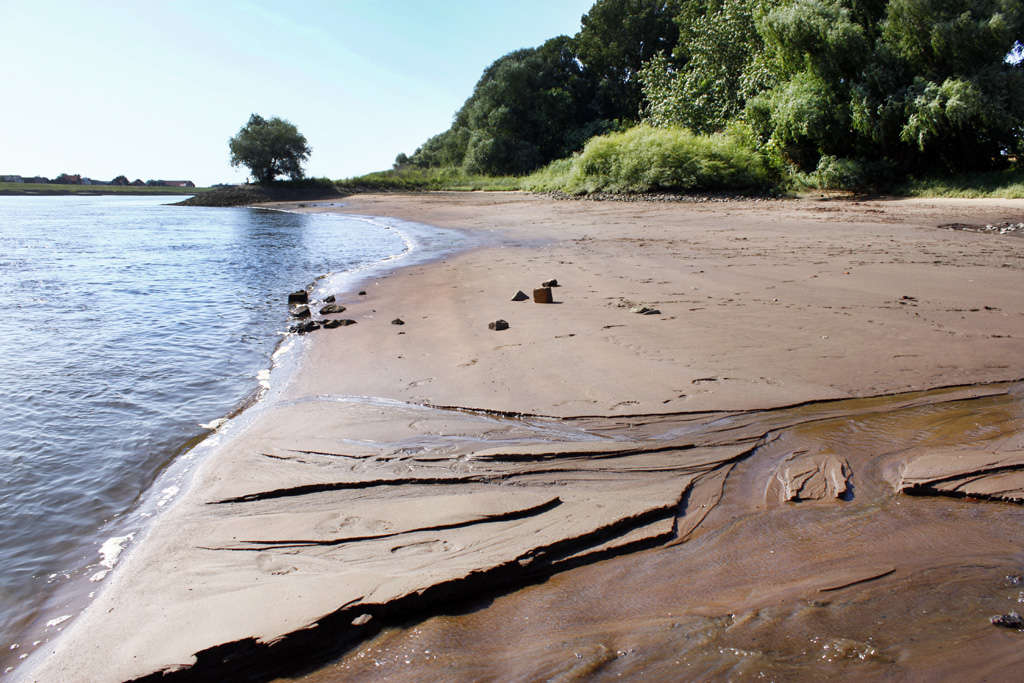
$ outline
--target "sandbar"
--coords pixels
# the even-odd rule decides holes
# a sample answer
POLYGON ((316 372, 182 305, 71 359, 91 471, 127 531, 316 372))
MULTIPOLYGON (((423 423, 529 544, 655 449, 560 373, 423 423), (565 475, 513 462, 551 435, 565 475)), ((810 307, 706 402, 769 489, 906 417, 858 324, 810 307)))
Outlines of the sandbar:
MULTIPOLYGON (((824 675, 827 664, 873 666, 858 673, 893 675, 904 660, 937 667, 952 656, 941 637, 907 655, 905 628, 877 628, 878 642, 824 631, 833 659, 812 656, 796 670, 778 634, 799 635, 820 608, 832 622, 867 623, 853 603, 899 612, 914 596, 968 580, 972 591, 1020 566, 1022 481, 1020 384, 1024 371, 1024 231, 962 229, 1024 221, 1024 200, 713 200, 698 202, 570 201, 519 193, 426 193, 350 196, 343 205, 281 204, 276 208, 390 217, 493 235, 490 246, 402 269, 336 296, 355 325, 313 332, 301 369, 277 399, 200 466, 188 491, 158 519, 81 616, 22 673, 25 680, 268 679, 326 665, 321 680, 374 675, 351 661, 370 637, 409 644, 408 620, 421 620, 441 644, 457 630, 465 651, 418 667, 389 666, 376 674, 411 679, 443 665, 465 677, 555 677, 654 671, 666 677, 679 649, 665 632, 707 645, 688 660, 703 675, 824 675), (509 623, 532 612, 562 616, 541 629, 508 631, 509 623), (555 278, 554 304, 511 300, 555 278), (435 621, 453 606, 493 599, 459 620, 435 621), (722 643, 745 628, 768 644, 728 644, 726 655, 722 643), (941 563, 936 539, 963 541, 941 563), (676 615, 652 616, 670 600, 676 615), (686 566, 688 581, 666 580, 686 566)), ((1012 663, 1020 642, 982 617, 970 625, 962 661, 1012 663)), ((927 625, 927 634, 948 630, 946 621, 927 625)))

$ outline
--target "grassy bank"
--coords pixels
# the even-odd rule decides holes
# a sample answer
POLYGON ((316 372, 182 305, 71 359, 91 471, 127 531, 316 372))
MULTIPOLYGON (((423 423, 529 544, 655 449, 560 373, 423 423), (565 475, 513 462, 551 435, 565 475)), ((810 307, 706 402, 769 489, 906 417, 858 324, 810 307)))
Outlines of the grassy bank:
POLYGON ((376 172, 335 182, 340 191, 347 193, 370 192, 406 191, 475 191, 486 190, 495 191, 523 189, 522 178, 511 176, 488 176, 468 173, 461 168, 451 167, 419 168, 413 167, 407 167, 398 169, 376 172))
POLYGON ((983 198, 1007 198, 1020 199, 1024 198, 1024 168, 1016 168, 1000 171, 958 175, 941 178, 911 179, 893 188, 894 194, 916 197, 983 198))
POLYGON ((125 195, 190 195, 209 191, 211 188, 188 188, 157 186, 85 185, 0 182, 0 195, 108 195, 112 194, 125 195))

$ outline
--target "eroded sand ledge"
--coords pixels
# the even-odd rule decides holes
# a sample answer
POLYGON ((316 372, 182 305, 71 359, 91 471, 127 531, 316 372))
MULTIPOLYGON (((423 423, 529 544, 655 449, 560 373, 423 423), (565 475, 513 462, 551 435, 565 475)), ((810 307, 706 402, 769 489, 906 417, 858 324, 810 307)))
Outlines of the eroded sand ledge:
MULTIPOLYGON (((429 613, 455 600, 512 588, 539 577, 651 547, 687 548, 698 535, 707 543, 732 519, 819 509, 835 524, 836 509, 858 519, 901 498, 899 491, 1020 501, 1024 465, 1019 434, 1019 389, 1003 382, 1024 376, 1023 238, 939 229, 937 225, 1022 220, 1022 201, 735 202, 696 204, 557 202, 514 193, 353 197, 344 210, 499 233, 505 245, 403 270, 342 301, 358 325, 316 335, 306 367, 283 396, 201 468, 190 491, 158 521, 88 610, 30 674, 36 680, 122 680, 175 669, 184 678, 266 675, 268 663, 307 658, 314 643, 355 641, 408 613, 429 613), (844 402, 765 410, 807 402, 994 382, 886 400, 883 411, 932 411, 986 400, 990 430, 957 447, 942 439, 881 453, 785 437, 831 420, 866 419, 882 410, 878 402, 844 402), (513 294, 557 277, 556 305, 510 302, 513 294), (635 303, 659 309, 660 316, 629 313, 635 303), (487 322, 508 319, 511 329, 494 333, 487 322)), ((762 592, 766 606, 808 591, 839 591, 899 580, 913 568, 902 545, 871 540, 862 557, 762 592)), ((974 539, 963 561, 1023 537, 1015 517, 987 546, 974 539)), ((1007 551, 991 562, 1012 567, 1019 557, 1007 551)), ((724 537, 707 557, 739 540, 724 537)), ((756 553, 757 533, 741 537, 756 553)), ((752 585, 776 581, 769 572, 752 585)), ((840 538, 848 551, 855 535, 840 538)))

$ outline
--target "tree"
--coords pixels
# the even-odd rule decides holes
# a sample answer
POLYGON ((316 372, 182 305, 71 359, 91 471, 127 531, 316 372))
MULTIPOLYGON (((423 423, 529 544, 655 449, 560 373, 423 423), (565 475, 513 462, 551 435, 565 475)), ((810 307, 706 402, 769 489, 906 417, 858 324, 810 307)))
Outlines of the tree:
POLYGON ((581 20, 581 29, 575 38, 576 51, 587 76, 594 84, 598 110, 596 118, 636 120, 640 116, 641 90, 637 75, 642 65, 657 54, 670 52, 679 39, 679 31, 674 19, 677 9, 675 0, 598 0, 581 20))
POLYGON ((584 143, 573 131, 586 121, 586 114, 580 107, 587 102, 580 66, 573 55, 571 38, 560 36, 546 41, 541 47, 515 51, 501 58, 487 69, 456 119, 465 121, 471 133, 466 144, 464 164, 471 172, 502 174, 528 172, 558 157, 566 156, 584 143))
POLYGON ((267 120, 257 114, 252 114, 247 124, 241 128, 237 134, 228 141, 231 154, 231 165, 235 167, 242 165, 247 166, 259 183, 270 183, 279 175, 286 175, 293 180, 301 179, 304 175, 302 165, 309 157, 312 151, 305 138, 292 123, 277 117, 267 120))
POLYGON ((691 0, 685 3, 676 19, 680 38, 671 56, 660 53, 645 63, 639 74, 646 103, 645 120, 656 126, 681 125, 700 133, 717 133, 742 114, 748 99, 775 84, 773 67, 755 24, 755 17, 768 7, 770 0, 691 0))
POLYGON ((535 48, 520 49, 502 56, 485 69, 472 94, 456 114, 450 129, 429 139, 408 158, 408 163, 418 167, 461 166, 470 172, 493 174, 521 174, 580 149, 589 137, 614 129, 615 123, 595 118, 592 83, 587 80, 575 55, 573 40, 566 36, 558 36, 535 48))
POLYGON ((679 41, 671 56, 654 56, 641 72, 647 104, 647 119, 655 125, 682 125, 704 133, 722 129, 737 118, 746 120, 764 147, 800 171, 843 178, 840 185, 858 177, 866 184, 904 173, 960 172, 997 167, 1024 153, 1024 46, 1024 7, 1019 0, 677 0, 679 41))

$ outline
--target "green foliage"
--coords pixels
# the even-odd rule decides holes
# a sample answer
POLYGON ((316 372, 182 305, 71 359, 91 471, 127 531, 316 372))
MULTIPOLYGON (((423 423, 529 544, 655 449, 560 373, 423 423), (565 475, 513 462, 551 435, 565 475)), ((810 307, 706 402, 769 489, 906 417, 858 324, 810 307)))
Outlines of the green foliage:
POLYGON ((520 178, 509 176, 488 176, 468 173, 459 167, 442 167, 422 168, 411 166, 406 166, 401 168, 340 180, 335 183, 340 191, 349 193, 403 191, 411 192, 420 191, 440 191, 513 190, 520 189, 521 184, 520 178))
POLYGON ((1000 167, 1011 155, 1024 153, 1024 49, 1018 41, 1024 33, 1024 6, 1017 0, 679 0, 680 41, 673 54, 674 62, 663 56, 650 60, 641 72, 648 103, 647 120, 658 126, 683 125, 702 132, 721 130, 733 119, 745 119, 757 134, 760 147, 773 157, 790 165, 805 179, 816 178, 829 187, 846 181, 855 187, 880 172, 873 162, 881 163, 888 177, 927 170, 949 172, 1000 167))
POLYGON ((752 137, 739 130, 710 135, 698 135, 681 128, 656 128, 642 124, 626 131, 592 138, 580 154, 568 159, 558 160, 527 179, 523 185, 532 190, 558 190, 575 194, 599 192, 713 191, 724 190, 762 191, 773 187, 780 177, 766 158, 748 145, 752 137))
POLYGON ((741 115, 747 100, 775 82, 777 67, 766 59, 763 42, 755 27, 755 18, 763 11, 767 0, 723 0, 697 12, 701 3, 690 2, 679 16, 681 40, 673 52, 673 60, 661 53, 648 61, 639 74, 647 104, 645 120, 657 126, 680 125, 699 132, 721 131, 730 121, 741 115))
POLYGON ((511 52, 488 66, 448 130, 429 139, 410 156, 398 155, 395 175, 377 181, 420 188, 452 187, 469 178, 523 174, 549 163, 527 181, 535 186, 583 192, 732 187, 763 187, 783 176, 825 188, 874 189, 914 174, 998 169, 1024 154, 1024 9, 1020 0, 596 0, 574 38, 558 36, 537 47, 511 52), (643 103, 644 121, 664 131, 665 138, 648 127, 631 128, 643 103))
POLYGON ((948 175, 941 177, 912 178, 892 188, 893 192, 903 195, 925 197, 986 198, 1007 198, 1024 199, 1024 168, 966 174, 948 175))
POLYGON ((840 158, 824 154, 820 159, 814 172, 796 177, 797 184, 828 190, 850 190, 859 192, 874 191, 890 188, 894 177, 894 168, 891 162, 884 160, 875 160, 840 158))
POLYGON ((252 114, 249 120, 229 142, 232 167, 243 165, 249 168, 252 175, 261 183, 270 183, 279 175, 286 175, 294 181, 303 178, 302 164, 307 160, 312 151, 305 138, 293 124, 276 116, 268 120, 256 114, 252 114))
POLYGON ((638 119, 640 105, 638 68, 660 50, 670 50, 676 41, 677 32, 670 3, 665 0, 598 0, 582 21, 582 29, 576 37, 558 36, 535 48, 523 49, 504 55, 485 69, 472 94, 455 116, 450 129, 428 140, 402 163, 423 168, 459 166, 474 174, 522 174, 580 149, 590 137, 628 127, 638 119))
POLYGON ((544 43, 541 47, 519 50, 501 57, 486 69, 471 95, 457 114, 451 129, 430 139, 408 159, 408 163, 421 168, 463 166, 471 173, 506 174, 527 172, 551 159, 569 153, 575 145, 582 145, 580 131, 592 126, 586 107, 587 91, 581 67, 574 55, 571 38, 560 36, 544 43))
POLYGON ((841 94, 834 91, 829 83, 809 70, 797 74, 790 80, 756 98, 753 103, 750 119, 764 140, 768 140, 772 148, 780 153, 785 160, 796 164, 798 168, 814 167, 822 153, 843 153, 846 139, 843 134, 848 122, 841 94))
POLYGON ((861 67, 869 55, 869 45, 864 28, 855 22, 852 12, 833 0, 798 0, 775 8, 763 15, 758 24, 758 30, 764 41, 766 49, 776 56, 783 74, 790 75, 808 71, 824 80, 835 81, 861 67))
POLYGON ((575 39, 576 53, 593 85, 593 104, 597 118, 636 120, 640 113, 642 97, 638 74, 643 65, 656 55, 671 52, 678 40, 679 31, 674 21, 675 3, 662 0, 598 0, 581 20, 581 29, 575 39))

